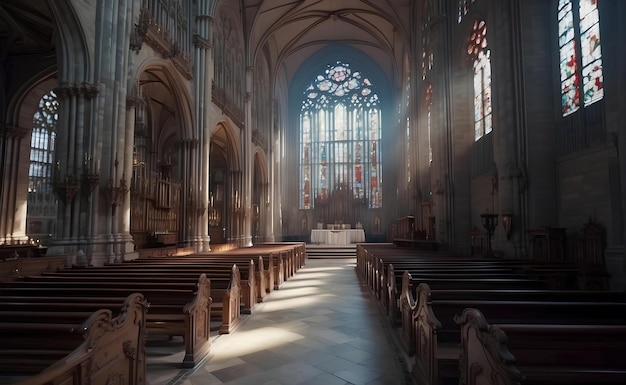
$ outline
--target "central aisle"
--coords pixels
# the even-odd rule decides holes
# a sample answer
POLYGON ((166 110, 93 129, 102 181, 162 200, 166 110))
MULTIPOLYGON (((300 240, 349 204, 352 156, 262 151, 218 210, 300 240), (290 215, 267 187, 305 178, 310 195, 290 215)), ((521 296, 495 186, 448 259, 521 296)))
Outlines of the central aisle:
POLYGON ((391 331, 366 286, 361 286, 355 268, 355 259, 309 259, 304 266, 278 290, 272 292, 245 320, 233 334, 219 336, 214 341, 209 358, 195 371, 183 374, 179 372, 179 378, 170 380, 168 384, 204 384, 295 385, 313 385, 377 384, 398 385, 412 384, 409 376, 403 373, 400 354, 395 349, 391 331))

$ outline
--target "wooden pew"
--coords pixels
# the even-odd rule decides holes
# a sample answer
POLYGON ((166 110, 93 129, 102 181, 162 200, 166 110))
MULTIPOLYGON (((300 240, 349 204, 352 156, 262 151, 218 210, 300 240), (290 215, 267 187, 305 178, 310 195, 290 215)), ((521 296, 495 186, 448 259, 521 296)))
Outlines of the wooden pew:
MULTIPOLYGON (((40 282, 22 279, 10 282, 0 283, 0 301, 7 301, 11 298, 22 298, 22 302, 49 302, 48 298, 62 298, 61 301, 93 304, 106 308, 115 302, 115 298, 123 297, 135 292, 141 292, 150 304, 150 310, 146 316, 146 324, 150 333, 183 336, 185 344, 185 355, 182 362, 183 367, 193 367, 207 355, 210 349, 211 283, 206 275, 202 274, 193 282, 142 282, 122 281, 118 278, 107 281, 92 281, 40 282), (97 301, 103 298, 102 303, 97 301)), ((237 305, 236 310, 230 309, 231 300, 222 313, 226 315, 226 321, 222 320, 222 328, 232 329, 239 321, 238 317, 239 295, 237 292, 235 301, 237 305)), ((234 265, 233 276, 239 276, 234 265)), ((238 286, 237 281, 232 286, 238 286)))
POLYGON ((498 384, 551 385, 613 385, 626 383, 626 356, 623 351, 626 344, 626 324, 573 324, 563 325, 532 323, 494 323, 484 316, 480 310, 468 307, 456 320, 461 329, 460 385, 494 385, 498 384))
MULTIPOLYGON (((148 269, 143 270, 144 276, 137 276, 139 272, 132 269, 125 271, 121 266, 117 269, 113 268, 111 273, 95 277, 79 274, 92 268, 77 270, 78 275, 73 278, 59 277, 48 275, 23 277, 20 281, 25 284, 45 285, 47 283, 58 287, 67 286, 75 287, 92 286, 112 287, 134 285, 138 290, 142 287, 165 287, 175 289, 195 286, 198 276, 206 273, 199 273, 207 269, 202 266, 196 270, 186 270, 192 275, 176 274, 183 267, 176 265, 159 265, 166 268, 159 271, 152 272, 148 269), (118 282, 120 277, 124 277, 124 282, 118 282)), ((211 278, 207 278, 210 282, 210 296, 217 298, 217 301, 210 300, 210 319, 222 321, 219 330, 220 335, 232 332, 239 324, 241 311, 241 292, 240 273, 237 265, 231 265, 219 275, 213 272, 211 278)), ((93 268, 95 271, 101 268, 93 268)))
POLYGON ((406 302, 401 297, 403 290, 403 286, 410 287, 417 287, 419 283, 425 282, 430 284, 434 288, 486 289, 490 288, 509 289, 517 288, 534 289, 547 289, 548 285, 542 280, 525 278, 514 273, 510 274, 497 272, 493 273, 488 270, 482 273, 481 269, 473 269, 467 273, 453 274, 448 275, 442 274, 430 273, 416 277, 411 276, 411 273, 407 276, 402 275, 405 273, 396 273, 393 264, 388 267, 388 283, 385 303, 388 316, 393 326, 398 326, 402 316, 402 312, 408 310, 402 308, 402 304, 406 302), (409 281, 404 282, 405 278, 409 281))
POLYGON ((300 267, 304 266, 306 259, 306 245, 302 242, 279 242, 275 243, 265 243, 255 244, 250 247, 245 247, 232 249, 218 250, 188 255, 189 258, 199 257, 208 258, 216 258, 222 260, 231 260, 236 261, 237 258, 254 258, 263 257, 265 268, 271 271, 271 276, 267 277, 265 287, 269 290, 277 289, 283 282, 294 274, 300 267), (271 270, 268 266, 272 266, 271 270))
POLYGON ((253 245, 252 248, 258 250, 266 250, 281 253, 287 253, 287 258, 291 261, 291 265, 287 267, 288 273, 287 278, 291 277, 299 269, 305 265, 307 257, 306 252, 306 244, 303 242, 266 242, 264 243, 258 243, 253 245))
POLYGON ((218 252, 200 253, 193 254, 193 257, 198 257, 207 259, 236 261, 241 258, 252 258, 261 257, 263 260, 264 271, 267 271, 267 275, 265 275, 265 283, 266 291, 277 290, 289 276, 287 266, 289 262, 287 253, 278 253, 271 250, 266 251, 262 250, 254 250, 251 248, 240 248, 232 250, 218 252))
POLYGON ((145 318, 148 304, 141 294, 133 293, 117 304, 118 309, 115 313, 107 308, 85 313, 81 312, 62 315, 58 312, 40 311, 26 312, 23 319, 19 316, 20 311, 4 312, 0 326, 0 373, 0 381, 9 380, 17 385, 64 384, 68 385, 101 384, 116 382, 132 385, 146 384, 146 359, 145 354, 146 324, 145 318), (55 318, 63 322, 56 323, 55 318))
POLYGON ((622 324, 626 318, 626 302, 610 302, 620 297, 617 293, 603 297, 602 292, 590 293, 577 297, 575 292, 560 292, 529 290, 478 291, 480 295, 474 298, 460 297, 464 299, 448 298, 450 295, 437 298, 437 290, 431 290, 427 284, 419 284, 418 295, 413 315, 413 332, 416 356, 414 361, 413 374, 414 379, 427 378, 429 383, 438 383, 444 378, 456 380, 459 354, 460 330, 454 319, 468 307, 479 308, 495 320, 505 322, 523 322, 559 324, 566 323, 603 323, 622 324), (581 300, 583 296, 587 302, 581 300))
POLYGON ((12 280, 21 275, 25 275, 38 274, 42 271, 50 271, 65 266, 67 260, 67 256, 58 256, 54 257, 21 258, 16 259, 0 260, 0 281, 12 280))
MULTIPOLYGON (((93 277, 97 276, 108 277, 117 274, 131 275, 135 280, 150 281, 156 279, 163 281, 173 281, 186 280, 204 273, 211 281, 213 299, 212 308, 213 306, 212 317, 221 317, 225 296, 230 299, 230 283, 234 261, 207 262, 200 259, 189 260, 185 258, 178 260, 179 257, 167 258, 159 257, 105 265, 101 267, 62 269, 55 272, 44 272, 41 276, 66 276, 73 277, 86 276, 93 277)), ((254 273, 256 269, 253 261, 242 259, 238 265, 240 277, 241 309, 241 313, 250 315, 259 297, 257 291, 265 287, 261 284, 257 284, 257 274, 254 273)))

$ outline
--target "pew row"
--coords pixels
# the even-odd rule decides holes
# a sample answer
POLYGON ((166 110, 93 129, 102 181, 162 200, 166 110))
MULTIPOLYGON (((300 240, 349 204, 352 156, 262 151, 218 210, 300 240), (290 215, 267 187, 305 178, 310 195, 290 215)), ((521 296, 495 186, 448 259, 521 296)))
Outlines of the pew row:
MULTIPOLYGON (((78 279, 82 277, 89 277, 96 281, 109 279, 113 276, 120 275, 127 276, 137 281, 151 282, 156 280, 160 282, 177 281, 188 281, 201 274, 205 274, 211 281, 213 301, 212 306, 212 317, 216 319, 221 318, 224 300, 234 302, 230 299, 231 289, 230 289, 233 265, 233 261, 223 261, 209 262, 194 258, 190 260, 184 258, 180 260, 176 257, 159 257, 105 265, 101 267, 97 267, 62 269, 52 272, 43 272, 40 277, 28 277, 32 280, 42 280, 57 277, 67 280, 78 279)), ((240 303, 241 307, 240 312, 244 314, 251 314, 255 304, 259 300, 258 290, 264 290, 264 284, 259 283, 258 276, 255 272, 257 265, 251 260, 241 260, 241 264, 237 264, 239 275, 239 291, 241 295, 240 303)), ((225 328, 224 332, 230 332, 225 328)))
POLYGON ((118 308, 115 313, 108 309, 101 309, 91 313, 69 313, 43 311, 29 312, 26 319, 19 322, 13 322, 20 312, 14 312, 15 317, 2 317, 0 324, 0 338, 2 342, 0 349, 0 383, 12 383, 16 385, 31 385, 60 384, 71 385, 120 383, 131 385, 145 385, 146 375, 145 341, 146 337, 146 312, 149 304, 141 294, 133 293, 117 304, 118 308))
POLYGON ((257 257, 256 261, 252 258, 225 259, 217 258, 206 258, 195 255, 190 256, 140 259, 131 260, 116 264, 108 264, 96 271, 135 271, 139 272, 148 271, 154 272, 158 271, 163 272, 170 271, 180 273, 187 271, 205 272, 210 279, 228 276, 228 272, 234 263, 239 266, 242 301, 242 313, 251 314, 256 303, 260 303, 268 292, 267 286, 269 271, 265 269, 262 257, 257 257))
MULTIPOLYGON (((0 300, 6 304, 10 301, 23 303, 22 308, 26 309, 27 303, 35 303, 35 309, 46 303, 54 304, 62 302, 73 303, 76 310, 95 306, 109 308, 118 303, 120 298, 135 292, 141 292, 150 304, 150 309, 146 315, 146 326, 150 334, 163 334, 171 336, 183 336, 186 351, 181 366, 188 368, 193 367, 208 355, 210 348, 211 291, 211 282, 204 274, 200 274, 194 281, 182 282, 157 282, 123 281, 114 277, 107 281, 67 281, 51 282, 21 279, 10 282, 0 283, 0 300)), ((239 322, 238 270, 233 265, 233 300, 230 299, 230 290, 225 290, 226 304, 223 310, 222 328, 232 330, 239 322)))
MULTIPOLYGON (((210 319, 221 322, 219 330, 220 334, 226 334, 232 332, 238 325, 242 309, 241 305, 242 287, 239 267, 235 265, 221 266, 219 270, 209 270, 206 265, 197 266, 171 265, 159 264, 152 266, 124 266, 124 264, 117 264, 104 267, 96 267, 73 269, 64 269, 56 272, 44 273, 39 276, 30 276, 22 277, 21 282, 43 285, 47 282, 60 286, 67 285, 78 287, 82 284, 105 286, 112 281, 115 286, 120 278, 127 282, 148 287, 157 287, 161 284, 174 289, 177 285, 187 286, 194 285, 197 281, 197 277, 204 274, 210 282, 210 319)), ((247 294, 254 297, 254 278, 247 294)))
POLYGON ((459 295, 451 294, 452 290, 444 290, 444 295, 430 288, 428 284, 421 283, 418 288, 416 305, 413 314, 413 335, 415 346, 415 356, 412 374, 417 383, 435 384, 452 380, 456 382, 458 375, 458 360, 461 353, 459 348, 460 340, 460 329, 454 321, 467 307, 479 308, 492 319, 497 322, 543 323, 548 324, 592 324, 597 323, 618 325, 623 324, 626 317, 626 302, 621 302, 620 293, 591 292, 536 290, 488 290, 465 293, 461 290, 455 290, 459 295))
POLYGON ((572 384, 585 385, 613 385, 626 383, 626 356, 623 351, 626 344, 626 324, 575 324, 561 325, 534 323, 514 323, 506 324, 489 322, 480 310, 468 307, 456 320, 461 329, 461 354, 459 367, 460 373, 459 385, 568 385, 572 384))
POLYGON ((259 258, 263 259, 264 283, 267 292, 278 289, 289 277, 289 267, 291 264, 289 254, 285 252, 281 253, 274 252, 273 250, 266 252, 262 250, 252 250, 252 248, 241 248, 225 251, 192 254, 189 258, 198 258, 216 261, 231 261, 235 264, 242 260, 259 258))

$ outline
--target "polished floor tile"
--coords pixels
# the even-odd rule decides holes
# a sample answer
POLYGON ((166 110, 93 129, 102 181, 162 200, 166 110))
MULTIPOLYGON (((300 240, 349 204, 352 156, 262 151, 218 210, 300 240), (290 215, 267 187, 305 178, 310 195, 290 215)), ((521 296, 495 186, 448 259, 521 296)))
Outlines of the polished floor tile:
POLYGON ((312 259, 280 288, 266 297, 233 333, 214 337, 209 357, 194 369, 178 370, 176 364, 183 355, 170 347, 149 347, 148 385, 328 385, 407 385, 411 384, 392 330, 366 286, 360 284, 355 269, 355 259, 312 259), (158 359, 153 355, 155 349, 163 349, 158 359))

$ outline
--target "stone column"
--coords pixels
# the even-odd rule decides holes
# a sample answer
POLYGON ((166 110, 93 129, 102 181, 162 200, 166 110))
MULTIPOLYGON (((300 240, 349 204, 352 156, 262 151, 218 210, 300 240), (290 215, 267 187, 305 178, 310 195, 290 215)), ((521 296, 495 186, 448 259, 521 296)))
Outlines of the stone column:
POLYGON ((244 207, 243 212, 244 214, 243 219, 242 246, 252 246, 252 219, 253 215, 252 208, 252 182, 254 170, 252 147, 252 133, 254 121, 252 115, 254 72, 254 67, 248 67, 246 73, 246 92, 244 100, 244 113, 245 115, 242 145, 243 175, 243 202, 244 207))
POLYGON ((201 250, 202 234, 207 234, 208 229, 206 220, 203 221, 206 211, 207 204, 205 200, 204 193, 208 187, 200 185, 202 165, 199 154, 200 154, 201 144, 198 139, 193 139, 188 141, 188 145, 184 147, 188 153, 186 157, 189 161, 186 165, 189 167, 185 174, 189 175, 189 180, 191 184, 189 191, 190 195, 187 201, 188 205, 187 216, 191 223, 191 231, 189 235, 190 245, 197 251, 201 250))
POLYGON ((196 133, 199 143, 199 163, 197 178, 199 187, 198 196, 199 205, 205 209, 197 212, 196 251, 210 251, 210 237, 208 233, 208 214, 210 186, 209 174, 210 168, 210 136, 209 117, 206 111, 205 104, 211 100, 211 84, 213 71, 212 34, 213 18, 210 14, 209 1, 199 1, 196 19, 197 33, 193 36, 194 50, 195 113, 196 133))
POLYGON ((626 11, 626 3, 618 1, 612 2, 599 2, 600 22, 600 35, 602 39, 602 47, 604 79, 611 79, 604 83, 606 120, 607 131, 618 150, 616 159, 611 160, 609 172, 611 181, 610 188, 612 192, 612 231, 606 234, 607 247, 604 252, 606 267, 610 275, 610 290, 626 290, 626 250, 624 246, 626 234, 626 122, 626 98, 621 97, 622 90, 626 87, 626 73, 623 69, 626 58, 626 50, 608 48, 620 46, 626 37, 626 25, 623 21, 623 15, 626 11))
POLYGON ((259 210, 261 222, 260 226, 262 239, 266 242, 274 242, 273 229, 273 217, 271 208, 270 191, 270 183, 263 183, 261 190, 261 194, 259 202, 259 210))
POLYGON ((30 149, 30 129, 4 125, 0 129, 0 153, 3 157, 0 172, 2 184, 0 188, 0 212, 4 213, 0 217, 0 243, 13 244, 23 243, 27 241, 26 228, 27 188, 24 184, 28 182, 28 173, 30 149))
POLYGON ((96 165, 93 157, 95 142, 92 126, 93 122, 94 98, 99 92, 96 86, 86 83, 79 84, 63 83, 55 90, 59 101, 59 117, 55 148, 55 163, 52 175, 52 185, 58 198, 57 221, 55 239, 48 250, 48 255, 73 255, 79 250, 87 247, 90 241, 92 219, 88 217, 92 213, 91 195, 99 179, 99 175, 95 170, 96 165))
MULTIPOLYGON (((127 189, 131 188, 131 180, 133 173, 133 152, 135 132, 136 114, 137 108, 141 108, 146 102, 138 95, 127 97, 126 108, 126 120, 125 125, 122 170, 123 168, 122 178, 127 189)), ((131 208, 131 202, 129 194, 127 192, 124 199, 121 203, 119 209, 118 225, 119 227, 118 231, 119 247, 117 252, 121 260, 127 260, 134 259, 139 255, 135 250, 134 241, 130 232, 131 208)))
POLYGON ((455 243, 455 216, 452 186, 455 177, 454 173, 455 153, 453 146, 456 140, 455 136, 454 127, 450 119, 452 113, 450 103, 453 98, 451 75, 448 69, 452 66, 452 58, 449 53, 451 44, 450 40, 451 18, 446 16, 445 1, 437 4, 435 13, 430 22, 431 34, 434 58, 436 64, 431 71, 431 80, 433 92, 432 96, 431 119, 431 136, 433 152, 433 160, 430 166, 431 185, 433 213, 436 219, 436 231, 435 238, 438 242, 449 245, 455 243))
POLYGON ((492 84, 494 107, 494 161, 498 169, 494 176, 496 208, 496 214, 500 214, 495 234, 494 249, 508 257, 526 257, 525 232, 521 230, 525 215, 520 204, 521 195, 524 191, 523 181, 519 185, 520 177, 524 174, 525 154, 523 147, 525 99, 523 92, 524 72, 522 67, 521 34, 520 26, 522 21, 517 2, 499 2, 493 8, 494 16, 490 19, 493 25, 487 25, 488 43, 492 53, 492 84), (511 216, 515 233, 508 240, 504 227, 503 214, 511 216))
POLYGON ((281 202, 280 187, 280 183, 281 169, 278 158, 280 153, 276 147, 278 143, 282 143, 283 138, 279 129, 279 113, 277 100, 273 98, 272 111, 271 126, 269 130, 268 151, 269 172, 268 179, 269 184, 265 202, 266 210, 268 217, 268 223, 269 231, 266 235, 266 241, 271 242, 276 241, 276 226, 281 225, 280 206, 274 202, 281 202))
POLYGON ((225 196, 224 202, 226 206, 224 211, 228 217, 226 221, 229 242, 236 243, 240 246, 243 246, 243 212, 244 208, 242 194, 242 172, 239 170, 231 170, 229 177, 229 195, 227 200, 225 196))

